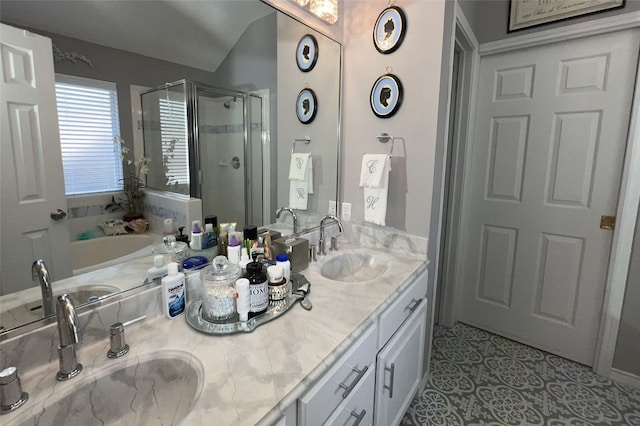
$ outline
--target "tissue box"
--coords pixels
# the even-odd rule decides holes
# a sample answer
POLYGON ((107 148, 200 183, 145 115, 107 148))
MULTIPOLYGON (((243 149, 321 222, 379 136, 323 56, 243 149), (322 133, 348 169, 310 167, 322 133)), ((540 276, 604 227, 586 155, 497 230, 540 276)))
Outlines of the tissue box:
POLYGON ((273 246, 274 257, 281 253, 286 253, 289 257, 291 265, 291 270, 295 272, 300 272, 307 268, 309 263, 309 241, 303 238, 281 238, 272 242, 273 246))

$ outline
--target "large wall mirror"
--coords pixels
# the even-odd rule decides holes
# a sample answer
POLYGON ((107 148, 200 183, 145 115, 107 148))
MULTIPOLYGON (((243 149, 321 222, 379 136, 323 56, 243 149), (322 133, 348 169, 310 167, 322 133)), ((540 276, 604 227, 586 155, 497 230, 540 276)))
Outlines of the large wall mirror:
MULTIPOLYGON (((120 134, 126 146, 139 153, 143 150, 151 157, 149 187, 202 198, 203 215, 217 214, 219 222, 264 225, 274 223, 277 208, 291 205, 289 170, 295 139, 305 139, 296 145, 295 152, 311 153, 313 173, 313 193, 308 196, 306 208, 296 210, 301 230, 314 228, 328 211, 330 201, 337 199, 338 184, 341 48, 340 44, 259 0, 157 1, 21 1, 3 0, 0 4, 0 19, 2 23, 49 37, 54 45, 55 73, 115 83, 117 88, 120 134), (318 42, 318 62, 311 72, 302 72, 296 64, 296 52, 300 38, 311 34, 318 42), (317 95, 317 113, 311 124, 300 123, 296 114, 298 94, 304 89, 312 89, 317 95), (138 120, 131 111, 141 107, 142 115, 138 120), (166 152, 170 149, 177 153, 169 159, 166 152)), ((22 283, 17 288, 34 288, 30 270, 28 282, 22 283)), ((0 327, 2 323, 3 298, 12 296, 8 293, 0 295, 0 327)), ((23 324, 11 324, 4 332, 23 324)), ((3 268, 7 264, 3 247, 3 268)))

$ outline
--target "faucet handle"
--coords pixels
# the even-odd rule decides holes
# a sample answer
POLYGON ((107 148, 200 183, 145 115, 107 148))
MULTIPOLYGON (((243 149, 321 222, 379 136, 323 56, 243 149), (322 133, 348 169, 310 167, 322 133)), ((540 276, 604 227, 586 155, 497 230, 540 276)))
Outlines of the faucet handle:
POLYGON ((337 241, 338 237, 338 235, 333 235, 335 236, 331 236, 330 243, 330 251, 338 251, 337 241))
POLYGON ((124 327, 125 327, 140 321, 146 319, 146 315, 142 316, 124 323, 120 322, 116 322, 110 326, 110 348, 107 354, 107 358, 118 358, 126 354, 129 350, 129 345, 125 341, 124 327))
POLYGON ((16 367, 8 367, 0 372, 0 407, 2 414, 12 411, 20 407, 27 401, 29 397, 28 393, 22 391, 20 380, 18 376, 16 367))

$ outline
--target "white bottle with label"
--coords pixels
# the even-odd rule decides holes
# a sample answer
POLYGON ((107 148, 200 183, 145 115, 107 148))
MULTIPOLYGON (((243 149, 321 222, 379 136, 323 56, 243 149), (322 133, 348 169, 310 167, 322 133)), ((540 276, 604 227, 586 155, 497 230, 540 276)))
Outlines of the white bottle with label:
POLYGON ((178 264, 175 262, 170 262, 167 266, 168 272, 168 276, 161 279, 162 291, 163 308, 168 318, 172 319, 184 312, 186 303, 186 292, 185 275, 178 271, 178 264))
POLYGON ((251 306, 250 301, 250 284, 248 279, 244 278, 241 278, 237 280, 235 285, 237 294, 237 312, 239 315, 239 320, 244 322, 248 320, 248 315, 251 306))

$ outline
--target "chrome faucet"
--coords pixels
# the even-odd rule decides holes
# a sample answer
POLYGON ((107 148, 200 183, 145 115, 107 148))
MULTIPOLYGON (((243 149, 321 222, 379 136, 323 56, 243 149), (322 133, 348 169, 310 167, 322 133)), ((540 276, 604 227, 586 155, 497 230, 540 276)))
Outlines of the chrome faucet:
POLYGON ((286 211, 290 213, 293 219, 293 234, 297 234, 298 230, 297 229, 297 216, 293 209, 292 209, 288 207, 280 207, 276 212, 276 219, 278 219, 283 211, 286 211))
POLYGON ((32 277, 33 281, 39 281, 41 289, 43 309, 44 309, 44 316, 49 316, 54 314, 54 303, 50 276, 45 263, 41 258, 32 264, 32 277))
POLYGON ((56 312, 60 342, 58 348, 60 368, 56 378, 61 381, 70 379, 79 374, 82 370, 82 366, 77 360, 75 349, 75 345, 81 341, 81 337, 78 317, 73 303, 70 297, 66 293, 61 295, 57 298, 56 312))
POLYGON ((339 218, 334 215, 327 215, 323 217, 320 223, 320 235, 318 243, 318 255, 324 255, 326 254, 325 250, 324 231, 325 222, 331 220, 335 221, 337 223, 339 231, 343 233, 343 227, 341 222, 339 218))

